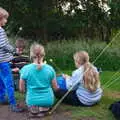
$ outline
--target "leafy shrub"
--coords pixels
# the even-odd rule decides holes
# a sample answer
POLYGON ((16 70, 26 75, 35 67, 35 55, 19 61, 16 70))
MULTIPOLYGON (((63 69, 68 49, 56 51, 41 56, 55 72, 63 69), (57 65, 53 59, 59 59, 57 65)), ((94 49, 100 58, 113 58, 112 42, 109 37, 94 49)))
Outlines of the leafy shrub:
MULTIPOLYGON (((71 70, 75 69, 73 57, 73 55, 75 52, 80 50, 84 50, 88 52, 90 57, 90 61, 96 65, 97 67, 102 69, 103 70, 113 70, 111 71, 118 70, 120 67, 120 56, 119 52, 120 50, 119 44, 115 43, 113 43, 108 47, 106 49, 107 44, 105 42, 101 42, 97 40, 98 41, 92 40, 87 41, 85 40, 64 40, 60 41, 57 41, 49 42, 45 45, 44 46, 46 51, 46 55, 45 59, 47 62, 55 67, 57 71, 61 73, 63 69, 64 70, 71 70), (50 59, 52 59, 52 62, 50 62, 50 59), (103 51, 104 49, 104 53, 103 51), (102 55, 101 53, 102 51, 102 55)), ((30 46, 34 41, 35 40, 30 40, 26 41, 27 45, 26 50, 26 52, 29 56, 29 50, 30 46)), ((12 45, 15 41, 15 40, 11 38, 10 38, 12 45)), ((40 42, 42 41, 38 40, 36 41, 42 43, 40 42)), ((116 43, 116 40, 115 41, 116 43)))
POLYGON ((115 47, 110 46, 107 48, 106 49, 104 48, 108 45, 106 43, 102 42, 97 42, 89 41, 91 42, 81 41, 76 41, 71 40, 71 41, 62 41, 51 42, 49 43, 45 46, 46 50, 46 55, 47 53, 46 59, 48 62, 49 63, 53 65, 57 70, 61 71, 67 69, 75 69, 74 66, 73 55, 76 51, 83 50, 87 51, 89 53, 90 57, 90 62, 95 62, 94 64, 98 67, 103 69, 101 70, 118 70, 120 67, 120 53, 119 55, 120 48, 115 46, 115 47), (100 54, 103 50, 104 49, 105 49, 104 52, 100 55, 100 54), (52 59, 53 61, 51 62, 48 60, 52 59))

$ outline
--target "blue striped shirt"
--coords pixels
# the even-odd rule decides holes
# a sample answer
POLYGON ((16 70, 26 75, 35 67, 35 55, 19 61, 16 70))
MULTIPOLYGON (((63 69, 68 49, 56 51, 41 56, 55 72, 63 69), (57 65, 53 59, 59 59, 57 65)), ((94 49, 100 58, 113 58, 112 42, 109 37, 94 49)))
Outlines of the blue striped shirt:
MULTIPOLYGON (((97 90, 93 92, 91 92, 87 89, 84 87, 83 74, 84 76, 84 66, 82 66, 77 69, 78 70, 73 71, 72 76, 69 80, 68 78, 66 82, 68 90, 70 87, 71 86, 75 86, 76 84, 77 83, 78 83, 76 87, 77 87, 76 94, 78 98, 80 101, 81 102, 86 105, 92 105, 100 101, 100 100, 102 96, 102 90, 101 88, 97 88, 97 90)), ((97 70, 95 66, 94 68, 96 71, 97 73, 97 70)))
POLYGON ((3 28, 1 26, 0 29, 0 62, 8 62, 13 59, 13 55, 12 54, 15 50, 9 43, 7 36, 3 28))

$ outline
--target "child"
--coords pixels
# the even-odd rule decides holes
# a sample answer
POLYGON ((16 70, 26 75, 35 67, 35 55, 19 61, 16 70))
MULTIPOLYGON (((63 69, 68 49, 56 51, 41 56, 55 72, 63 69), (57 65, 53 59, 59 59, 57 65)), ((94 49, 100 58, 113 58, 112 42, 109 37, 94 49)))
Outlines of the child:
POLYGON ((25 51, 24 53, 26 45, 24 38, 23 40, 23 38, 19 38, 18 40, 17 38, 15 45, 16 45, 16 49, 17 53, 20 53, 15 55, 14 56, 14 57, 11 62, 10 62, 13 74, 15 82, 14 80, 15 88, 15 90, 18 90, 19 86, 18 88, 19 84, 18 86, 19 82, 19 71, 22 67, 30 62, 30 60, 28 56, 24 55, 25 51))
POLYGON ((19 55, 23 54, 24 52, 25 44, 25 40, 22 38, 20 38, 16 40, 16 51, 18 51, 19 55))
POLYGON ((78 106, 76 105, 86 106, 90 106, 94 105, 100 101, 102 95, 102 91, 100 87, 99 74, 97 70, 89 61, 89 57, 88 53, 84 51, 79 51, 81 52, 76 52, 74 55, 75 66, 78 68, 73 72, 71 77, 66 75, 63 76, 64 79, 67 80, 66 85, 66 89, 62 89, 62 88, 55 92, 56 97, 61 98, 67 91, 70 87, 73 87, 74 88, 63 101, 64 102, 68 104, 74 105, 78 106))
POLYGON ((0 7, 0 103, 4 104, 5 103, 8 101, 5 99, 5 93, 7 92, 8 97, 10 105, 11 110, 14 112, 20 112, 23 110, 17 106, 16 101, 14 95, 13 79, 10 66, 9 61, 13 59, 13 55, 11 55, 15 53, 15 49, 10 45, 5 32, 3 28, 2 27, 7 23, 7 19, 9 15, 7 11, 4 9, 0 7))
POLYGON ((15 55, 14 56, 14 57, 12 61, 11 62, 11 67, 13 72, 18 72, 19 70, 20 69, 25 65, 29 63, 30 62, 29 57, 24 55, 25 44, 25 40, 21 38, 20 40, 20 38, 16 40, 16 49, 17 53, 20 53, 15 55))
POLYGON ((54 101, 54 96, 53 92, 52 87, 56 90, 57 88, 56 77, 54 69, 49 65, 48 64, 44 64, 43 61, 45 54, 44 47, 41 45, 36 43, 32 45, 30 49, 30 57, 33 61, 34 62, 28 65, 25 65, 20 71, 20 77, 19 88, 22 93, 23 91, 24 93, 25 89, 24 85, 26 84, 26 102, 31 114, 39 115, 44 111, 48 111, 51 106, 53 105, 54 101))

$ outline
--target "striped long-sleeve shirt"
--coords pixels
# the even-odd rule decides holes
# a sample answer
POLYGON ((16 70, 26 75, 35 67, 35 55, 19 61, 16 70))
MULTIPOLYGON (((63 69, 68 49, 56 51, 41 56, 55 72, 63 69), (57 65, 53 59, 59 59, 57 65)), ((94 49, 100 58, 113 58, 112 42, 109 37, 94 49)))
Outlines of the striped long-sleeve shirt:
POLYGON ((3 62, 8 62, 13 59, 13 57, 12 53, 14 53, 15 49, 10 45, 6 34, 3 28, 1 26, 0 29, 0 63, 3 62))

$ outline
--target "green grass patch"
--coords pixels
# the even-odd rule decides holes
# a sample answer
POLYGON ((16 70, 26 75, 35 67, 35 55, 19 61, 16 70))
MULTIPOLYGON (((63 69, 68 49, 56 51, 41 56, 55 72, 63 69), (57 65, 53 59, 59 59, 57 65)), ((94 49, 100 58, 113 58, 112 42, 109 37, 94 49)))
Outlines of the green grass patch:
POLYGON ((102 72, 102 74, 100 75, 102 87, 106 90, 107 89, 116 91, 120 91, 120 86, 119 88, 120 82, 120 71, 113 72, 105 71, 107 72, 102 72))

